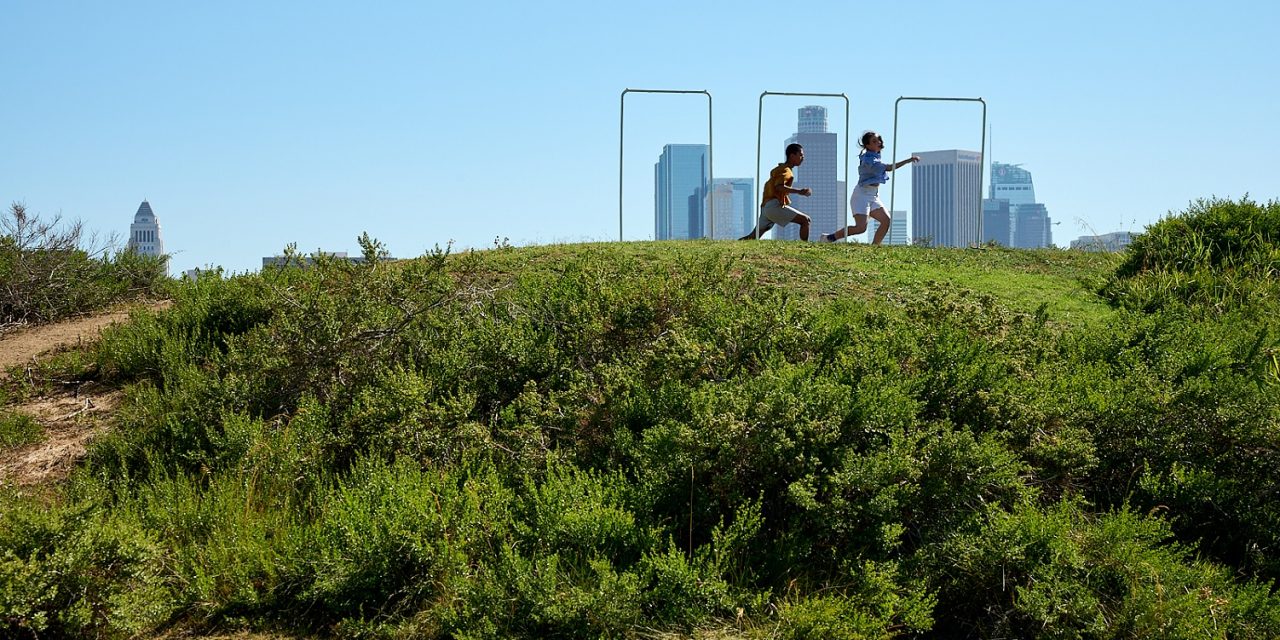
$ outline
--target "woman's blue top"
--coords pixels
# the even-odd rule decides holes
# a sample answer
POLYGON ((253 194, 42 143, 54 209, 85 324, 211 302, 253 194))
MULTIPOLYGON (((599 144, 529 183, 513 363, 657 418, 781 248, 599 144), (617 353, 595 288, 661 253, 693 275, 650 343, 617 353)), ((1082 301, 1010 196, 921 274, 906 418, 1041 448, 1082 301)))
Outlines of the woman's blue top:
POLYGON ((859 162, 858 171, 859 179, 857 185, 859 187, 871 185, 877 186, 888 182, 887 167, 882 161, 880 153, 867 151, 859 155, 859 162))

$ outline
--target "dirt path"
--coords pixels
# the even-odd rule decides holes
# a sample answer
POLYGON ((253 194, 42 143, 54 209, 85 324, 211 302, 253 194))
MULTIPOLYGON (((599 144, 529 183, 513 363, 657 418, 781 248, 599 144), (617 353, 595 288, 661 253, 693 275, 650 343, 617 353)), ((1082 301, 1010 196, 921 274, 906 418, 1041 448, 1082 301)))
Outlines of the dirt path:
MULTIPOLYGON (((44 429, 39 442, 0 451, 0 485, 35 486, 45 485, 65 478, 84 455, 89 441, 108 427, 110 418, 120 403, 122 391, 92 382, 57 385, 53 391, 4 407, 4 410, 24 413, 35 419, 44 429)), ((25 328, 0 336, 0 380, 8 376, 7 368, 35 361, 44 355, 96 341, 105 327, 128 319, 132 306, 54 324, 25 328)), ((147 307, 154 310, 169 308, 170 302, 153 303, 147 307)))
MULTIPOLYGON (((98 338, 103 328, 127 320, 133 307, 126 307, 98 314, 82 317, 53 324, 22 328, 0 336, 0 372, 18 364, 26 363, 42 353, 93 341, 98 338)), ((148 305, 152 309, 164 309, 172 305, 168 300, 148 305)))

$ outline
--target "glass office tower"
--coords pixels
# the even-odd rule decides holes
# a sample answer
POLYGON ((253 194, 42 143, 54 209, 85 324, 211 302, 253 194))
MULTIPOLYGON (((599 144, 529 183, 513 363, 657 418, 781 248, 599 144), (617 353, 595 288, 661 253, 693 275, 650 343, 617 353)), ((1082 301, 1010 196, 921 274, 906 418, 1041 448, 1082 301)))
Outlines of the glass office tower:
POLYGON ((704 144, 670 144, 665 145, 655 168, 655 229, 654 236, 656 240, 704 238, 706 225, 705 206, 709 172, 708 161, 708 146, 704 144))

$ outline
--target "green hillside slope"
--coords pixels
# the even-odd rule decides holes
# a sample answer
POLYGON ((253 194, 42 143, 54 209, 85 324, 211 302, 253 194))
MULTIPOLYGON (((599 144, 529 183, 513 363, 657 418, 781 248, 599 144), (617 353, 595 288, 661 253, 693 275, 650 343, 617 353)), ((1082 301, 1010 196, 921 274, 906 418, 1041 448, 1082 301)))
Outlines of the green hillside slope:
MULTIPOLYGON (((170 309, 113 330, 88 354, 69 354, 43 378, 90 378, 128 388, 114 427, 52 499, 4 492, 0 522, 0 628, 10 635, 129 637, 163 632, 250 629, 341 637, 1072 638, 1280 638, 1280 319, 1276 280, 1280 205, 1213 201, 1159 223, 1124 257, 1059 251, 966 250, 787 243, 632 243, 514 248, 357 265, 337 261, 190 284, 170 309)), ((34 392, 18 377, 10 394, 34 392)))

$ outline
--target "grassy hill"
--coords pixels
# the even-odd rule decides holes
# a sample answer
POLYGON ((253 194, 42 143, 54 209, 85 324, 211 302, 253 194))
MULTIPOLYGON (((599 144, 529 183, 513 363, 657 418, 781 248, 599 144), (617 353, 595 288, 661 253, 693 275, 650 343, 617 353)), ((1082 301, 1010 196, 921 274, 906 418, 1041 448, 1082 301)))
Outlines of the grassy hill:
POLYGON ((11 635, 128 637, 162 632, 250 629, 344 637, 1071 638, 1280 637, 1280 359, 1280 205, 1211 200, 1157 224, 1127 255, 786 243, 638 243, 513 248, 363 265, 321 259, 315 267, 200 281, 179 290, 173 307, 111 331, 89 351, 67 353, 34 377, 13 379, 10 397, 40 393, 39 380, 89 379, 127 389, 113 427, 55 496, 4 492, 0 512, 0 627, 11 635))

